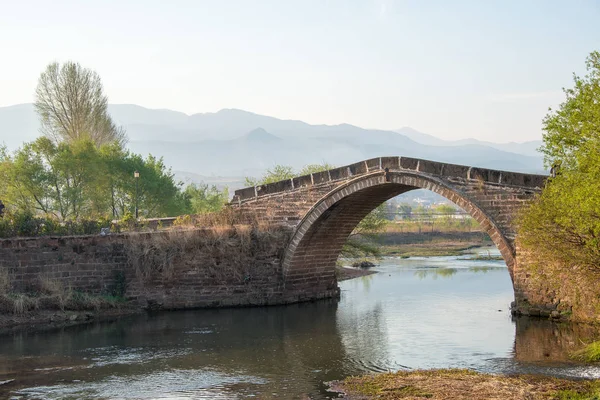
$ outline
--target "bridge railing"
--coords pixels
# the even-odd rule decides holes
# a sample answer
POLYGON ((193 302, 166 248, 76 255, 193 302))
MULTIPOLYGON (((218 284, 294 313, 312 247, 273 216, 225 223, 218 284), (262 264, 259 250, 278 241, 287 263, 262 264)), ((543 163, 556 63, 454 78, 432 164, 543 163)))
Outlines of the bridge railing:
POLYGON ((259 185, 236 190, 231 203, 234 203, 311 186, 319 185, 324 183, 350 179, 357 176, 378 171, 390 170, 395 171, 411 171, 441 177, 481 181, 485 183, 542 189, 548 176, 490 169, 454 164, 433 161, 408 157, 379 157, 336 168, 263 185, 259 185))

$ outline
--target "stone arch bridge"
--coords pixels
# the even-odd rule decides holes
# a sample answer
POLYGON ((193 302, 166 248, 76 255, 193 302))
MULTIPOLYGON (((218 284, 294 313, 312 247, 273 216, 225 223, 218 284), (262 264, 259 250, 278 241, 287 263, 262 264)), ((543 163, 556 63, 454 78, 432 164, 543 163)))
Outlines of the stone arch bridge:
POLYGON ((547 176, 527 174, 450 164, 405 157, 380 157, 325 171, 274 183, 237 190, 231 204, 272 222, 287 224, 293 226, 293 235, 283 254, 280 269, 286 297, 292 301, 299 301, 334 296, 339 293, 335 276, 335 265, 346 239, 357 225, 366 215, 383 202, 405 192, 416 189, 427 189, 439 194, 455 203, 476 219, 498 248, 508 267, 515 289, 515 296, 518 300, 519 288, 515 281, 517 270, 515 240, 515 218, 520 208, 544 187, 547 176))

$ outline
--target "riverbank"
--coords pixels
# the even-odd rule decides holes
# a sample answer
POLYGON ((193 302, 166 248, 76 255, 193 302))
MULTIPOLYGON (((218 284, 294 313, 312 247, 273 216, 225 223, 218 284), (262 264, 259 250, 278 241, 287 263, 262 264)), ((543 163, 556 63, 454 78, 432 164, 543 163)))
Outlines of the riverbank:
POLYGON ((522 375, 508 376, 484 374, 468 370, 456 369, 443 369, 439 370, 418 370, 408 372, 404 371, 346 378, 344 381, 331 382, 331 390, 344 394, 344 398, 350 400, 366 400, 377 399, 384 400, 407 399, 418 399, 427 398, 437 400, 487 400, 491 399, 506 400, 535 400, 539 399, 566 400, 594 400, 600 398, 600 385, 599 381, 560 379, 542 376, 530 375, 522 375))
POLYGON ((42 331, 68 327, 87 323, 108 321, 145 312, 143 309, 126 306, 121 308, 92 311, 71 311, 49 310, 38 310, 24 314, 0 314, 0 335, 18 331, 42 331))
POLYGON ((336 266, 336 277, 339 282, 360 277, 371 275, 377 273, 377 271, 366 269, 362 269, 344 266, 336 266))
POLYGON ((418 257, 447 256, 456 256, 461 255, 472 249, 484 246, 490 246, 494 244, 486 233, 477 231, 471 232, 453 231, 445 232, 388 232, 379 233, 374 239, 381 256, 418 257))

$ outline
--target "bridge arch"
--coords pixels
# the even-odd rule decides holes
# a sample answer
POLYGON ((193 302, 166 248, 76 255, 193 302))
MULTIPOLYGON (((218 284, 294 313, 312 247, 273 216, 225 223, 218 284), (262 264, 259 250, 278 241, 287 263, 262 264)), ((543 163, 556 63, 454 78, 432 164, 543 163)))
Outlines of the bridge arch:
POLYGON ((380 204, 400 194, 417 189, 428 189, 450 200, 462 208, 478 221, 482 228, 490 237, 499 250, 508 267, 511 279, 514 279, 515 252, 511 238, 507 237, 492 216, 469 195, 452 187, 452 183, 434 176, 417 172, 402 170, 380 171, 358 176, 333 189, 311 207, 298 224, 283 257, 282 264, 284 282, 287 288, 300 292, 311 291, 318 287, 334 288, 337 284, 335 277, 335 265, 344 244, 351 233, 362 219, 380 204))

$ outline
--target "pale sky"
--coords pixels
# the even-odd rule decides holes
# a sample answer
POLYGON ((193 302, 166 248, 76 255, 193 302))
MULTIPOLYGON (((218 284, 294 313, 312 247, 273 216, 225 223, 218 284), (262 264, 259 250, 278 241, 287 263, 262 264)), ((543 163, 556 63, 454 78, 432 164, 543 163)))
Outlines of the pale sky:
POLYGON ((564 98, 560 88, 572 85, 572 72, 584 73, 584 59, 592 50, 600 50, 600 5, 599 1, 505 0, 472 1, 316 0, 168 0, 104 0, 100 1, 38 0, 0 0, 0 106, 32 102, 37 78, 48 62, 73 60, 100 73, 110 103, 130 103, 152 108, 167 108, 188 113, 215 112, 223 108, 237 108, 285 119, 297 119, 316 124, 348 123, 367 128, 393 129, 407 126, 445 139, 474 138, 501 142, 541 139, 541 121, 549 106, 556 106, 564 98))

